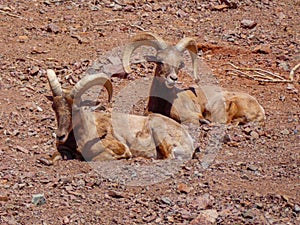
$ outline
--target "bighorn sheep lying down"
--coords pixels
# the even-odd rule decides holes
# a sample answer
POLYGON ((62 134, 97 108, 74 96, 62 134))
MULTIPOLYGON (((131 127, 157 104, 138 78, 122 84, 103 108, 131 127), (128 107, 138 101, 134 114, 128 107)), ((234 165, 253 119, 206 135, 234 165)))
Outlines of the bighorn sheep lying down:
POLYGON ((131 115, 120 113, 108 113, 91 109, 91 107, 81 106, 81 95, 87 90, 93 86, 98 85, 103 85, 106 89, 109 96, 109 101, 112 96, 112 85, 109 78, 103 74, 90 75, 83 78, 75 85, 71 91, 63 91, 53 70, 47 70, 48 81, 53 94, 53 103, 52 107, 56 115, 58 126, 56 133, 56 143, 58 151, 62 157, 71 158, 75 156, 83 156, 85 160, 92 161, 100 161, 124 158, 141 157, 159 159, 191 159, 194 151, 192 138, 184 128, 174 120, 159 114, 152 114, 148 116, 143 116, 131 115))
POLYGON ((206 106, 207 112, 206 117, 208 120, 220 123, 227 123, 227 124, 231 123, 235 125, 244 124, 251 122, 257 122, 261 125, 264 125, 265 117, 265 112, 262 106, 258 103, 256 99, 248 94, 239 92, 221 91, 221 92, 212 97, 208 102, 206 106))
POLYGON ((212 122, 228 123, 235 122, 236 124, 244 122, 259 121, 259 122, 265 118, 263 109, 254 98, 246 94, 235 92, 224 92, 224 95, 213 93, 202 88, 195 88, 191 87, 184 89, 180 89, 175 86, 178 79, 178 72, 184 65, 182 54, 185 50, 188 50, 192 59, 193 67, 193 76, 197 80, 197 53, 198 51, 195 39, 187 37, 182 39, 174 46, 169 45, 162 39, 156 35, 151 33, 141 33, 133 38, 132 42, 125 47, 123 58, 123 65, 124 69, 127 73, 131 73, 130 62, 130 58, 134 50, 142 46, 151 46, 155 48, 157 52, 155 57, 149 60, 156 63, 154 78, 151 85, 148 103, 146 109, 146 115, 150 112, 162 114, 175 120, 182 123, 194 123, 196 124, 212 122), (212 99, 214 103, 208 101, 212 99), (224 104, 220 104, 222 100, 224 104), (223 112, 222 116, 219 112, 223 112))
POLYGON ((170 117, 179 122, 194 123, 199 124, 203 122, 207 122, 204 118, 203 114, 205 113, 206 98, 203 98, 204 94, 202 90, 193 88, 181 89, 177 88, 175 85, 178 79, 178 71, 183 67, 184 63, 183 58, 181 54, 186 50, 188 50, 192 59, 194 70, 194 76, 197 77, 197 67, 196 63, 197 53, 197 49, 196 42, 191 38, 184 38, 174 46, 170 46, 166 42, 156 35, 151 33, 143 33, 133 38, 132 44, 126 45, 123 56, 123 65, 124 69, 127 73, 131 73, 130 64, 130 58, 135 49, 139 48, 141 46, 153 46, 157 51, 156 57, 150 60, 156 63, 155 75, 151 85, 149 98, 146 110, 146 115, 150 112, 159 113, 168 117, 170 117))

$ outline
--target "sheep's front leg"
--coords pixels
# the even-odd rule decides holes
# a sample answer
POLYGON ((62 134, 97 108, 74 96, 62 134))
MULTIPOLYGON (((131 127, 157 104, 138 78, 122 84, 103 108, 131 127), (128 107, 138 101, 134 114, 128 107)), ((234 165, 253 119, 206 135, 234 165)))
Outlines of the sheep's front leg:
POLYGON ((202 113, 190 112, 188 113, 186 113, 186 117, 185 120, 182 120, 182 123, 186 124, 190 123, 202 125, 200 124, 208 124, 211 122, 209 121, 203 117, 202 113))

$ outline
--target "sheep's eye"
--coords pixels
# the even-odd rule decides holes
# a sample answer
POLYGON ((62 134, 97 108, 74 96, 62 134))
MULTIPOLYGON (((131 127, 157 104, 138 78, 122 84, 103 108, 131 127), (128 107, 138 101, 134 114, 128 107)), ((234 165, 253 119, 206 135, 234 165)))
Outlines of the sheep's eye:
POLYGON ((185 67, 185 66, 184 62, 180 62, 179 67, 177 68, 181 69, 185 67))

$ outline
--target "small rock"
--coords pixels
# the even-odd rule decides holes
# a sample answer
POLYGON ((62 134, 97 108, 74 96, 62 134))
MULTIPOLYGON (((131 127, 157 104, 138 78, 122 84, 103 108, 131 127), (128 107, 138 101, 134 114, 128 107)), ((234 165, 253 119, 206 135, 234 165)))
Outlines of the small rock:
POLYGON ((232 140, 231 136, 229 134, 225 134, 223 138, 223 143, 226 143, 224 144, 231 142, 232 140))
POLYGON ((55 33, 56 34, 60 32, 60 27, 55 24, 51 23, 52 24, 48 24, 47 28, 46 26, 46 31, 49 32, 55 33))
POLYGON ((258 139, 259 138, 259 134, 257 132, 253 131, 251 131, 250 136, 255 139, 258 139))
POLYGON ((263 208, 263 204, 261 203, 255 203, 256 208, 258 209, 262 209, 263 208))
POLYGON ((6 196, 1 196, 0 194, 0 202, 3 201, 8 201, 10 199, 6 196))
POLYGON ((294 212, 299 213, 300 213, 300 206, 297 204, 295 204, 294 208, 294 212))
POLYGON ((288 129, 285 129, 280 132, 280 133, 284 135, 289 135, 290 133, 288 129))
POLYGON ((255 21, 246 19, 243 19, 241 22, 241 26, 244 28, 250 29, 254 28, 257 24, 255 21))
POLYGON ((193 207, 203 210, 208 208, 212 206, 212 202, 211 202, 209 194, 207 194, 207 193, 203 195, 198 197, 194 200, 193 200, 191 204, 192 204, 193 207))
POLYGON ((68 216, 64 216, 63 219, 63 224, 69 224, 70 222, 70 218, 69 220, 68 216))
POLYGON ((249 165, 247 168, 247 170, 253 171, 257 171, 258 169, 258 167, 254 165, 249 165))
POLYGON ((248 127, 246 127, 243 131, 247 134, 249 135, 252 131, 252 129, 248 127))
POLYGON ((286 97, 281 95, 279 98, 280 101, 285 101, 285 99, 286 97))
POLYGON ((284 70, 285 71, 290 71, 290 67, 289 67, 288 63, 283 61, 284 62, 280 62, 278 65, 278 67, 284 70))
POLYGON ((288 90, 292 90, 296 88, 295 87, 293 84, 288 84, 286 89, 288 90))
POLYGON ((216 221, 219 215, 217 211, 212 209, 208 210, 206 210, 200 211, 200 213, 196 218, 191 221, 190 225, 210 224, 214 224, 216 221))
POLYGON ((116 198, 124 198, 125 197, 123 193, 118 192, 111 190, 110 191, 109 190, 107 194, 111 197, 116 198))
POLYGON ((229 6, 225 4, 220 4, 222 5, 216 5, 212 6, 212 10, 221 11, 221 10, 229 8, 229 6))
POLYGON ((34 67, 30 68, 30 73, 29 71, 30 75, 32 75, 33 76, 38 74, 39 70, 39 67, 37 66, 32 66, 34 67))
POLYGON ((23 35, 25 36, 20 36, 18 37, 19 41, 19 42, 23 43, 29 39, 28 36, 23 35))
POLYGON ((112 10, 115 11, 120 11, 124 8, 120 5, 117 4, 113 6, 112 10))
POLYGON ((101 216, 101 211, 97 210, 95 212, 96 217, 97 216, 101 216))
POLYGON ((44 194, 35 194, 37 195, 33 195, 32 198, 32 203, 37 206, 40 206, 46 203, 46 198, 45 200, 44 194))
POLYGON ((178 186, 178 191, 182 193, 186 193, 186 194, 190 192, 191 191, 191 187, 190 187, 187 185, 183 183, 180 183, 178 186))
POLYGON ((26 154, 30 153, 29 152, 28 150, 21 146, 16 146, 16 150, 26 154))
POLYGON ((289 202, 289 197, 287 195, 283 195, 281 196, 284 201, 289 202))
POLYGON ((187 12, 186 14, 183 10, 179 9, 176 13, 177 16, 181 18, 183 18, 187 16, 187 12))
POLYGON ((270 54, 272 51, 269 45, 259 45, 255 47, 252 52, 255 53, 270 54))
POLYGON ((248 180, 249 180, 249 177, 245 174, 244 173, 241 177, 241 179, 248 180))
POLYGON ((253 210, 249 210, 247 211, 242 213, 243 218, 248 219, 253 219, 255 216, 253 212, 251 211, 253 210))
POLYGON ((162 203, 170 205, 172 205, 172 201, 167 197, 162 197, 161 199, 162 203))

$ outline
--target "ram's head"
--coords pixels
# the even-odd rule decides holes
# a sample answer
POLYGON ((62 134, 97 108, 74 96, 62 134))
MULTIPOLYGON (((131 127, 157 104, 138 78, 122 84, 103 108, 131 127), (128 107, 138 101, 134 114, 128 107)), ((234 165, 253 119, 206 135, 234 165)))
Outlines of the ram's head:
POLYGON ((74 112, 73 110, 80 105, 81 95, 87 90, 93 86, 98 85, 103 85, 108 92, 109 100, 110 101, 112 94, 113 89, 110 80, 106 75, 102 74, 98 74, 90 75, 86 76, 82 79, 70 90, 63 90, 54 71, 49 69, 47 72, 47 76, 50 87, 53 95, 50 99, 53 101, 52 106, 56 116, 57 121, 56 140, 58 145, 64 144, 68 139, 70 133, 76 124, 76 120, 77 119, 73 118, 74 112))
POLYGON ((161 81, 165 82, 166 87, 171 88, 175 85, 178 79, 178 71, 184 67, 184 60, 182 54, 185 50, 188 50, 192 59, 193 67, 193 73, 194 79, 198 80, 197 75, 197 65, 196 61, 198 52, 196 43, 193 38, 187 37, 182 39, 174 46, 168 44, 162 39, 156 35, 151 33, 141 33, 133 38, 132 42, 128 45, 125 48, 123 56, 123 66, 126 72, 129 73, 131 72, 130 63, 130 58, 133 52, 138 48, 142 46, 150 46, 156 48, 156 55, 152 57, 148 57, 147 60, 154 62, 157 64, 155 72, 155 77, 161 81))

